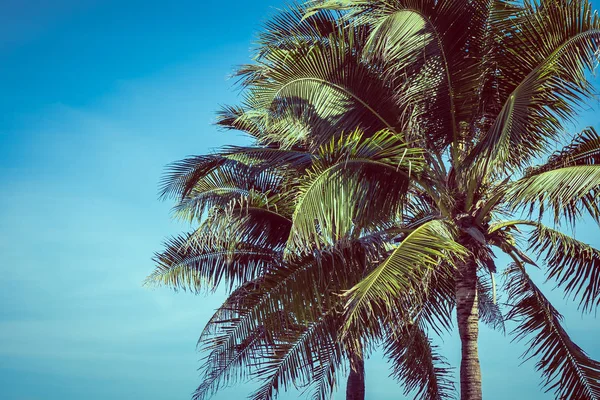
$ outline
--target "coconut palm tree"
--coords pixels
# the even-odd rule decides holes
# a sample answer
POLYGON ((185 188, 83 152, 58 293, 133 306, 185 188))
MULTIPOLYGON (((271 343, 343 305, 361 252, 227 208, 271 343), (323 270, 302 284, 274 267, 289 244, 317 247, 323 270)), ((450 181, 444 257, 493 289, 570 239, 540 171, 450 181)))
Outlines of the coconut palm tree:
POLYGON ((497 274, 492 250, 505 252, 515 263, 503 272, 508 276, 507 287, 513 305, 507 316, 519 320, 518 336, 534 335, 530 351, 541 359, 537 366, 559 398, 599 398, 599 365, 574 344, 560 324, 560 317, 528 275, 525 266, 536 264, 528 252, 546 264, 548 275, 570 294, 579 298, 583 312, 595 309, 599 301, 598 250, 541 224, 546 211, 551 210, 556 224, 577 222, 584 213, 599 221, 600 170, 598 164, 598 136, 591 128, 571 137, 572 141, 538 167, 533 164, 552 152, 554 142, 568 140, 564 126, 594 92, 585 70, 593 69, 600 41, 599 19, 587 1, 541 1, 537 2, 473 1, 334 0, 314 2, 299 20, 293 12, 274 22, 274 28, 260 38, 262 47, 255 63, 239 71, 248 96, 235 123, 242 124, 258 119, 283 128, 272 139, 284 147, 307 141, 309 146, 318 146, 359 126, 367 137, 382 129, 403 136, 412 147, 424 149, 423 172, 412 174, 406 197, 394 192, 393 180, 401 173, 368 159, 346 164, 343 169, 315 170, 300 188, 287 245, 297 252, 335 243, 353 235, 357 226, 388 222, 400 205, 420 201, 424 206, 422 223, 408 230, 390 256, 347 294, 345 336, 380 339, 384 322, 399 315, 396 300, 402 292, 414 293, 425 269, 449 268, 454 279, 457 320, 462 345, 461 376, 461 399, 481 399, 481 379, 477 346, 480 294, 477 273, 497 274), (530 228, 528 241, 524 243, 514 229, 521 224, 530 228), (515 218, 525 209, 526 219, 515 218), (296 123, 289 124, 290 115, 295 116, 296 123))
MULTIPOLYGON (((299 185, 317 170, 342 167, 367 157, 392 165, 405 174, 389 181, 402 193, 406 191, 408 169, 419 170, 421 150, 408 148, 398 135, 382 132, 365 140, 362 132, 357 131, 320 148, 319 152, 312 154, 300 148, 287 150, 270 147, 241 147, 225 149, 222 153, 191 158, 175 163, 166 177, 163 193, 178 198, 175 214, 188 220, 202 219, 196 232, 169 240, 163 252, 156 255, 157 268, 147 281, 196 292, 225 284, 232 292, 208 323, 198 342, 209 353, 204 366, 204 380, 193 396, 198 399, 214 393, 225 383, 239 377, 258 376, 264 383, 252 397, 256 399, 272 399, 280 386, 303 385, 312 391, 314 398, 326 398, 336 385, 337 370, 345 357, 350 364, 347 392, 347 399, 364 399, 364 365, 362 340, 340 344, 338 337, 343 319, 342 299, 338 294, 358 283, 371 264, 385 255, 381 243, 392 240, 399 232, 396 228, 381 225, 370 229, 355 227, 357 234, 347 240, 321 246, 309 253, 291 252, 287 242, 299 185), (398 157, 388 157, 393 151, 398 157)), ((396 324, 387 329, 387 346, 396 350, 398 377, 414 374, 411 390, 445 393, 454 390, 446 376, 450 373, 419 325, 410 334, 420 334, 420 340, 409 346, 407 337, 396 324), (405 358, 405 347, 420 357, 405 358)), ((444 299, 431 297, 430 312, 442 306, 444 299)))
MULTIPOLYGON (((315 276, 289 287, 290 302, 301 307, 286 307, 291 323, 257 323, 234 350, 250 346, 274 326, 308 326, 323 317, 321 309, 309 318, 298 317, 318 308, 305 305, 324 296, 343 300, 343 317, 329 335, 340 334, 340 349, 352 349, 354 342, 370 346, 383 339, 396 374, 409 388, 421 389, 417 398, 444 398, 451 395, 434 364, 440 359, 432 352, 426 331, 447 327, 454 306, 462 345, 461 399, 481 399, 481 380, 477 348, 479 317, 500 327, 502 321, 495 300, 494 274, 502 272, 511 305, 507 317, 516 320, 518 338, 533 337, 529 352, 540 360, 537 366, 558 398, 594 399, 600 397, 600 365, 575 345, 562 327, 559 314, 527 274, 527 265, 544 264, 548 276, 577 300, 585 313, 594 310, 600 301, 599 251, 543 223, 549 209, 558 227, 573 225, 584 213, 599 222, 600 139, 592 128, 584 131, 539 166, 533 164, 551 152, 553 142, 566 137, 563 124, 576 115, 579 104, 593 93, 585 71, 593 66, 600 36, 597 18, 586 1, 547 1, 536 3, 437 1, 388 1, 348 0, 318 2, 311 9, 296 8, 274 19, 261 36, 255 63, 239 70, 246 95, 242 107, 228 109, 224 121, 255 136, 263 154, 256 158, 279 169, 276 177, 299 169, 293 163, 310 155, 311 160, 284 189, 289 223, 279 258, 286 268, 316 254, 339 254, 339 247, 354 249, 362 238, 381 235, 357 270, 365 277, 341 297, 327 294, 348 288, 349 280, 329 291, 329 276, 309 297, 304 290, 315 276), (501 272, 494 262, 493 250, 505 252, 515 262, 501 272)), ((187 191, 181 200, 194 210, 194 196, 188 196, 206 176, 230 161, 212 161, 176 170, 170 179, 187 191)), ((242 264, 237 268, 223 268, 215 275, 206 269, 211 282, 243 276, 247 284, 269 288, 242 264)), ((292 343, 280 337, 262 341, 271 346, 292 343)), ((243 359, 234 357, 216 357, 231 366, 243 359)), ((330 273, 338 275, 341 262, 331 263, 330 273)), ((294 382, 299 377, 295 372, 278 382, 294 382)), ((353 264, 361 257, 351 254, 343 262, 353 264)), ((245 191, 244 199, 254 196, 253 187, 245 191)), ((297 361, 291 371, 309 363, 297 361)), ((246 159, 241 168, 256 167, 246 159)), ((254 228, 263 223, 257 213, 254 228)), ((276 319, 276 312, 261 313, 276 319)))

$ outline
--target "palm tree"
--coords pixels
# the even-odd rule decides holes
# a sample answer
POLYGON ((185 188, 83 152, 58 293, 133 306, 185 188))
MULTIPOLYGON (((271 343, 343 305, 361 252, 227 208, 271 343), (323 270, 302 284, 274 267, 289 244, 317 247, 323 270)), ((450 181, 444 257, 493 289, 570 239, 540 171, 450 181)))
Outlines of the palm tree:
MULTIPOLYGON (((242 107, 229 109, 224 120, 258 138, 252 160, 242 159, 243 168, 256 168, 256 160, 275 168, 277 178, 293 171, 293 184, 282 185, 279 190, 246 188, 243 198, 270 204, 258 191, 286 198, 287 237, 279 243, 279 265, 270 272, 301 265, 307 256, 339 254, 340 247, 351 253, 325 270, 333 276, 341 275, 339 266, 357 264, 356 285, 349 280, 329 288, 330 276, 314 287, 307 283, 320 275, 322 264, 284 290, 286 307, 273 308, 243 336, 248 340, 229 347, 242 350, 260 340, 272 347, 293 342, 280 336, 262 340, 269 330, 281 326, 306 329, 328 311, 343 309, 343 316, 329 332, 330 341, 340 332, 340 350, 352 355, 353 343, 362 343, 365 350, 383 338, 396 375, 423 398, 446 398, 451 395, 447 379, 426 333, 448 327, 455 306, 463 351, 461 365, 461 399, 481 399, 481 381, 477 348, 478 318, 501 327, 502 318, 495 297, 493 249, 508 254, 515 262, 503 271, 511 305, 507 317, 516 320, 518 338, 533 336, 529 352, 541 360, 536 366, 559 398, 594 399, 600 397, 600 365, 574 344, 561 324, 561 317, 528 275, 526 266, 544 262, 548 277, 579 301, 583 312, 593 311, 600 302, 599 251, 541 222, 549 209, 560 228, 565 220, 573 224, 585 213, 600 222, 600 139, 593 129, 587 129, 537 167, 532 164, 550 152, 552 143, 564 137, 563 123, 577 114, 577 106, 593 93, 584 70, 593 66, 600 36, 597 18, 586 1, 548 1, 524 4, 501 2, 344 0, 323 2, 310 9, 295 8, 273 20, 260 38, 256 62, 239 70, 247 94, 242 107), (286 310, 290 323, 267 323, 278 314, 272 311, 286 310), (368 257, 352 253, 366 237, 369 243, 368 257), (342 299, 332 308, 306 307, 319 301, 342 299), (352 287, 343 297, 330 294, 352 287), (294 163, 310 159, 301 169, 294 163), (525 209, 526 219, 515 217, 525 209)), ((213 172, 232 179, 261 175, 218 171, 241 154, 181 167, 171 177, 188 208, 201 216, 204 192, 216 193, 201 182, 213 172)), ((252 263, 245 262, 234 268, 190 268, 188 278, 197 283, 208 276, 211 284, 225 277, 254 285, 252 290, 269 290, 252 263)), ((227 350, 215 359, 228 365, 244 362, 244 355, 227 350)), ((256 214, 251 230, 273 221, 256 214)), ((227 214, 239 218, 245 204, 238 200, 239 206, 227 214)), ((300 376, 293 372, 276 382, 294 382, 300 376)), ((227 239, 228 255, 240 247, 227 239)), ((184 272, 175 272, 171 282, 181 282, 184 272)), ((311 364, 301 359, 289 372, 311 364)), ((179 262, 166 262, 165 274, 179 262)), ((240 321, 240 317, 225 318, 225 324, 240 321)), ((312 355, 321 345, 305 347, 312 355)), ((176 244, 173 249, 186 249, 190 245, 176 244)), ((211 234, 197 243, 210 243, 211 234)), ((225 304, 223 312, 230 312, 231 304, 225 304)))
MULTIPOLYGON (((362 132, 358 131, 321 148, 315 155, 301 149, 286 150, 269 147, 231 147, 218 154, 190 158, 174 164, 166 178, 162 194, 175 196, 178 200, 175 210, 177 216, 192 221, 200 218, 200 227, 192 233, 166 242, 165 250, 156 256, 157 268, 147 281, 196 292, 225 284, 232 292, 208 323, 198 342, 209 353, 204 366, 204 380, 193 395, 196 400, 216 392, 222 384, 250 374, 264 380, 261 387, 252 397, 256 399, 268 399, 274 396, 280 385, 307 385, 316 399, 326 398, 336 385, 336 374, 344 357, 351 363, 347 391, 347 399, 364 399, 364 358, 360 339, 343 345, 336 340, 342 324, 343 299, 337 294, 352 287, 364 276, 368 260, 379 259, 383 240, 389 241, 398 234, 397 229, 384 227, 359 234, 347 241, 340 241, 308 253, 287 253, 293 246, 286 246, 299 184, 317 170, 343 166, 366 155, 393 164, 397 171, 419 168, 420 151, 408 148, 399 137, 383 132, 364 141, 362 132), (385 155, 392 151, 399 157, 390 158, 385 155)), ((442 390, 448 371, 425 336, 419 343, 421 364, 417 365, 417 358, 404 360, 396 365, 413 365, 406 371, 419 373, 412 387, 435 392, 438 384, 442 390)), ((402 334, 390 326, 388 346, 393 346, 392 337, 401 338, 402 334)), ((397 184, 406 187, 408 180, 402 175, 397 184)))
POLYGON ((406 192, 393 184, 401 173, 366 157, 356 164, 348 163, 343 170, 315 170, 300 188, 288 243, 295 251, 309 251, 313 246, 330 245, 353 235, 357 226, 369 227, 391 222, 399 207, 418 201, 423 205, 423 224, 410 227, 393 253, 347 294, 345 336, 378 339, 382 334, 382 322, 398 316, 397 300, 402 292, 415 293, 425 270, 447 268, 454 280, 458 327, 462 344, 461 399, 481 399, 481 378, 477 347, 479 307, 478 273, 496 274, 492 249, 506 253, 515 263, 504 272, 513 304, 508 316, 519 320, 519 338, 533 333, 532 352, 542 359, 537 366, 559 398, 599 398, 599 365, 573 343, 559 323, 561 318, 527 274, 526 266, 535 264, 528 252, 546 262, 548 275, 573 296, 581 296, 582 311, 592 311, 599 303, 598 250, 542 224, 544 212, 551 209, 556 223, 577 221, 584 212, 599 221, 600 170, 598 164, 598 136, 591 128, 573 137, 573 141, 536 168, 533 163, 551 152, 553 143, 565 138, 564 122, 572 120, 581 104, 594 93, 585 71, 594 67, 600 39, 599 19, 587 1, 541 1, 537 2, 473 1, 334 0, 317 2, 299 19, 293 11, 273 23, 273 28, 260 38, 262 47, 255 63, 239 71, 248 96, 235 122, 240 125, 256 119, 281 128, 271 140, 283 148, 306 141, 310 149, 360 126, 366 137, 382 129, 403 136, 412 147, 424 149, 423 172, 413 174, 406 192), (527 244, 514 233, 519 224, 531 227, 527 244), (539 210, 538 219, 513 219, 524 208, 530 218, 539 210))

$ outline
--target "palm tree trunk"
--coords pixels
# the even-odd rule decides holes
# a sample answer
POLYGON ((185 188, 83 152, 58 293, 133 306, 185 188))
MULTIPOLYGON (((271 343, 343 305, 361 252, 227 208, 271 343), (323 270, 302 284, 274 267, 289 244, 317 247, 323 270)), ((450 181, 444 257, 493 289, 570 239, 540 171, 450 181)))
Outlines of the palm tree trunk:
POLYGON ((482 400, 481 379, 481 374, 478 353, 478 305, 476 263, 472 260, 464 263, 460 263, 458 267, 456 283, 456 296, 458 328, 462 346, 462 355, 460 371, 460 382, 461 400, 482 400))
POLYGON ((357 352, 352 354, 350 357, 350 372, 347 383, 346 394, 346 400, 364 400, 365 396, 365 381, 364 360, 361 354, 357 352))

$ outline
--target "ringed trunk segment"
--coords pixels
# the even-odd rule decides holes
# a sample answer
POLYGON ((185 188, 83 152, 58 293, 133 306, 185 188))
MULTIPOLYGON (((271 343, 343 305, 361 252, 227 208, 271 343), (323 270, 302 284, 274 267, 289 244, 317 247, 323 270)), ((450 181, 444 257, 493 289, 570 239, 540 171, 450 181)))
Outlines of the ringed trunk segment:
POLYGON ((350 355, 350 373, 347 381, 346 396, 346 400, 364 400, 365 396, 365 376, 364 361, 362 354, 354 353, 350 355))
POLYGON ((478 317, 477 268, 475 263, 472 259, 468 261, 459 263, 457 271, 456 284, 456 299, 458 328, 461 341, 461 353, 460 384, 461 400, 482 400, 481 375, 478 353, 478 317))

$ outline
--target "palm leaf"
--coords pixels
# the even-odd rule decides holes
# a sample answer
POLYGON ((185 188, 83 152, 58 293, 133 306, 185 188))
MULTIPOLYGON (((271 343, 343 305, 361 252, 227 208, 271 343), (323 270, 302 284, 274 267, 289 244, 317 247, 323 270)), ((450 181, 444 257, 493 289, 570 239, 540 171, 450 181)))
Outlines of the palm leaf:
POLYGON ((598 201, 598 194, 600 190, 600 165, 579 165, 555 169, 534 174, 520 179, 509 186, 507 202, 514 208, 528 207, 531 214, 539 207, 540 218, 547 207, 553 211, 555 221, 559 223, 563 215, 572 223, 582 215, 582 209, 587 209, 593 218, 600 221, 600 215, 598 201))
POLYGON ((289 249, 309 250, 312 246, 331 245, 339 240, 359 236, 363 229, 374 229, 382 222, 399 213, 403 198, 409 186, 409 177, 413 171, 418 172, 421 166, 421 150, 409 148, 399 137, 384 130, 365 140, 359 131, 338 140, 331 140, 329 144, 321 147, 318 158, 300 183, 296 208, 293 217, 293 225, 288 244, 289 249))
POLYGON ((574 137, 570 143, 559 151, 552 154, 545 164, 532 168, 527 171, 526 175, 533 175, 547 171, 570 166, 581 165, 600 165, 600 136, 593 127, 588 127, 574 137))
POLYGON ((510 33, 503 44, 507 50, 498 52, 499 62, 506 66, 500 78, 501 90, 505 91, 504 104, 491 127, 472 150, 465 165, 469 169, 475 162, 479 171, 487 171, 492 167, 511 170, 524 166, 526 162, 542 153, 562 129, 563 122, 573 117, 582 101, 594 94, 585 74, 585 69, 591 70, 596 60, 595 54, 600 43, 600 22, 591 9, 589 2, 579 0, 570 2, 526 2, 521 12, 505 22, 504 30, 510 33))
POLYGON ((600 250, 553 229, 538 224, 530 236, 529 241, 530 250, 536 253, 538 257, 544 259, 548 269, 548 279, 556 281, 558 286, 562 288, 567 295, 579 300, 579 306, 584 312, 596 309, 600 303, 600 250))
POLYGON ((562 317, 529 277, 521 265, 514 264, 507 271, 507 279, 506 283, 512 307, 506 318, 516 320, 518 324, 513 333, 518 341, 532 335, 528 343, 528 349, 524 355, 530 358, 537 358, 536 368, 541 372, 544 379, 544 385, 548 391, 553 390, 557 399, 570 399, 593 400, 600 398, 600 363, 591 359, 584 351, 573 342, 561 324, 562 317))
POLYGON ((391 308, 398 293, 412 293, 418 286, 427 271, 437 266, 440 261, 466 254, 464 248, 454 241, 448 229, 443 222, 435 220, 425 223, 413 231, 395 248, 390 256, 350 290, 344 294, 347 301, 345 331, 359 332, 372 326, 374 319, 377 315, 395 315, 391 308))
POLYGON ((456 391, 452 378, 452 370, 445 358, 437 353, 437 346, 433 345, 423 329, 417 322, 394 330, 386 339, 384 344, 386 356, 392 364, 392 376, 402 382, 405 396, 412 394, 414 399, 431 400, 456 399, 456 391))

